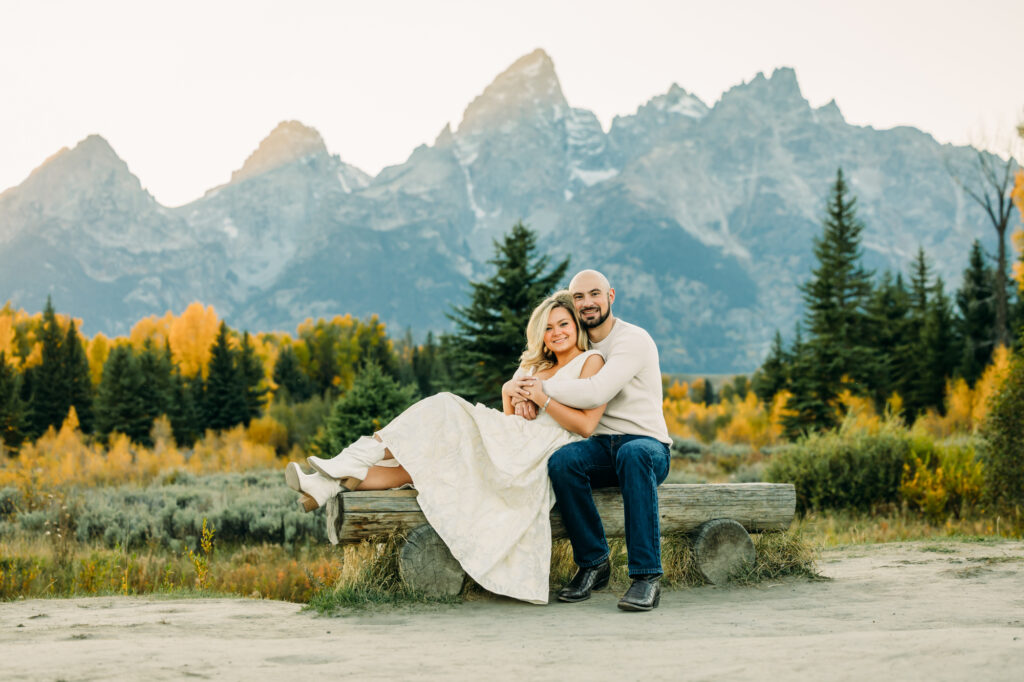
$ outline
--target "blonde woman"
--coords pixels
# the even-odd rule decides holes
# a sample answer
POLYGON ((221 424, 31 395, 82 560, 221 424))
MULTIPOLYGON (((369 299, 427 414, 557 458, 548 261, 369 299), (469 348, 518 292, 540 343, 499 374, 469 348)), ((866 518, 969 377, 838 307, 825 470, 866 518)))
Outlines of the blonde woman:
POLYGON ((532 422, 514 414, 512 402, 513 380, 524 376, 572 378, 592 377, 605 363, 599 351, 589 349, 590 343, 568 291, 558 291, 535 308, 526 329, 527 346, 515 375, 502 387, 503 411, 472 404, 447 392, 417 402, 374 435, 361 438, 332 459, 307 458, 316 473, 305 475, 294 462, 285 471, 289 486, 302 494, 306 510, 323 505, 329 498, 343 491, 385 489, 413 482, 419 493, 417 500, 426 517, 468 574, 489 591, 536 603, 547 603, 551 539, 549 512, 554 503, 547 474, 547 458, 561 446, 590 436, 604 411, 604 406, 583 411, 548 401, 541 392, 537 397, 540 416, 532 422))

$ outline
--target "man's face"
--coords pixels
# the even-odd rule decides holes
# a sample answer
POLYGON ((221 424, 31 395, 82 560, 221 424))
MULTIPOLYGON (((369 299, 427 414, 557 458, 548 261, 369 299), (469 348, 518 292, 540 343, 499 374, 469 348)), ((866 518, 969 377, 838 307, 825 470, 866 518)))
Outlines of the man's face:
POLYGON ((571 292, 576 309, 579 314, 585 328, 592 329, 601 325, 606 321, 610 313, 613 298, 610 292, 597 277, 580 277, 572 283, 572 288, 571 292))

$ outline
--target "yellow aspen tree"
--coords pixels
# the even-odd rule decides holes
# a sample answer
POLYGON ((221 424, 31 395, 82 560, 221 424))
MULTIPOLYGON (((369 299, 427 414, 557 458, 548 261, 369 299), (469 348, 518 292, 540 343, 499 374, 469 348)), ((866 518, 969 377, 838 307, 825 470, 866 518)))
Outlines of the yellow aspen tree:
POLYGON ((204 307, 200 302, 192 302, 179 317, 174 317, 170 327, 170 342, 173 360, 179 367, 184 376, 192 376, 201 371, 205 377, 210 356, 210 350, 215 340, 220 322, 212 305, 204 307))
POLYGON ((86 354, 89 365, 91 378, 94 385, 98 385, 102 377, 103 368, 109 354, 112 344, 108 338, 103 333, 97 333, 92 339, 87 342, 86 354))

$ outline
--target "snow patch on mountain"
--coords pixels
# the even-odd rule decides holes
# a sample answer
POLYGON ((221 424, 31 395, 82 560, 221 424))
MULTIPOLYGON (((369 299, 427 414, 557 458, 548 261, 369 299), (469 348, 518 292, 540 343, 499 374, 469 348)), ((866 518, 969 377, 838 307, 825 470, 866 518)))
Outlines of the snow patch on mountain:
POLYGON ((577 168, 573 168, 571 172, 571 177, 578 180, 589 187, 613 178, 619 174, 619 169, 610 168, 595 170, 588 170, 577 168))

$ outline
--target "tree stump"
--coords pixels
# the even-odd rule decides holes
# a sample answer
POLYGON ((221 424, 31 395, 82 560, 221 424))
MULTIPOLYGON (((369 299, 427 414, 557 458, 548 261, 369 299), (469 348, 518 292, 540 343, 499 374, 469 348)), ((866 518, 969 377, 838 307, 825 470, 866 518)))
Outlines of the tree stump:
POLYGON ((725 584, 744 563, 753 563, 756 557, 754 545, 748 533, 740 523, 731 519, 716 519, 703 523, 693 534, 693 545, 698 569, 708 582, 717 585, 725 584))
POLYGON ((401 577, 413 589, 432 597, 455 596, 461 591, 465 573, 442 540, 429 524, 423 524, 412 530, 408 535, 406 541, 399 554, 399 569, 401 577))

